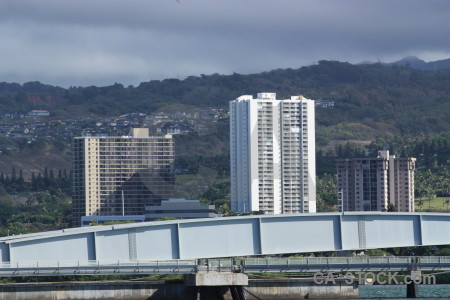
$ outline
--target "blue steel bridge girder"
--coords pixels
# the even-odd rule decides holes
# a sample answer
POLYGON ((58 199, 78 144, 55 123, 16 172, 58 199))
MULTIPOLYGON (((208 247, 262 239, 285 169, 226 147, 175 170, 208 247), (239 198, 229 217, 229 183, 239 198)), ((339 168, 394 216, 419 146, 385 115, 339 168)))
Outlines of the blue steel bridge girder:
POLYGON ((211 219, 179 220, 77 228, 0 238, 0 257, 2 262, 45 261, 117 261, 126 262, 150 260, 194 259, 296 253, 372 249, 377 248, 402 247, 450 244, 450 214, 426 213, 383 213, 331 213, 230 217, 211 219))

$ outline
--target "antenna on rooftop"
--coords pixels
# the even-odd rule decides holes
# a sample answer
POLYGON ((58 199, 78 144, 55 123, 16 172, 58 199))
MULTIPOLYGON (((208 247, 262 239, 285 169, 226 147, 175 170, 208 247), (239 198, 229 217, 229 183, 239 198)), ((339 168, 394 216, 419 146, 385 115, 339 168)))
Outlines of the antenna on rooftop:
POLYGON ((126 215, 125 214, 124 205, 124 192, 122 189, 122 216, 126 215))

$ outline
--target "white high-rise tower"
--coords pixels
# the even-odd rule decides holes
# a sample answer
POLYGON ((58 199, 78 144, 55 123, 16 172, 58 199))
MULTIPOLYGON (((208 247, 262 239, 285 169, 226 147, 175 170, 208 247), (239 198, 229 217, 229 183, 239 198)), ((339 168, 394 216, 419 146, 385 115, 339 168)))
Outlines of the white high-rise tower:
POLYGON ((300 96, 293 96, 289 99, 277 101, 275 93, 259 93, 256 99, 248 95, 244 95, 230 102, 230 145, 231 177, 231 209, 239 213, 247 213, 253 211, 263 211, 270 214, 316 212, 315 130, 314 101, 300 96))

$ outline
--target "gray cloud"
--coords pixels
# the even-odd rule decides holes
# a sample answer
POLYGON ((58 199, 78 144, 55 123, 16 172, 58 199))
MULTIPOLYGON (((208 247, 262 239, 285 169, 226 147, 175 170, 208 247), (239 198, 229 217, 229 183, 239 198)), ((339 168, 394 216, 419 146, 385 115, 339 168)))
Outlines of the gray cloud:
POLYGON ((450 24, 450 2, 446 0, 417 1, 413 0, 345 0, 341 1, 325 0, 282 0, 278 1, 266 0, 134 0, 130 1, 114 0, 39 0, 1 0, 0 5, 0 81, 24 82, 33 80, 65 86, 76 85, 106 85, 118 82, 125 84, 137 84, 142 81, 214 73, 249 73, 289 67, 294 68, 311 64, 322 59, 331 59, 354 62, 369 60, 391 61, 407 55, 416 55, 427 60, 442 59, 450 56, 450 40, 447 35, 450 24))

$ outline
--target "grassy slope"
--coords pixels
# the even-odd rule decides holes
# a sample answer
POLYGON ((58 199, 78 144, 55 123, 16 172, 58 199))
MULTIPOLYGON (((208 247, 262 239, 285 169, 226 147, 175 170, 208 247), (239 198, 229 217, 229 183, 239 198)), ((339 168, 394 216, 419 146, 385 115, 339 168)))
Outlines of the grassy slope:
POLYGON ((418 199, 415 200, 415 211, 418 212, 425 212, 429 211, 436 212, 450 212, 450 200, 448 204, 445 202, 450 199, 450 197, 435 197, 430 200, 426 198, 418 199), (422 202, 422 206, 419 205, 420 202, 422 202))
POLYGON ((44 174, 44 170, 47 166, 48 170, 53 169, 55 177, 60 169, 69 171, 71 168, 71 157, 68 149, 61 151, 51 145, 46 145, 37 149, 32 149, 28 148, 9 154, 4 154, 0 155, 0 170, 5 175, 11 176, 13 168, 15 168, 17 176, 22 169, 25 180, 30 179, 32 172, 44 174))

